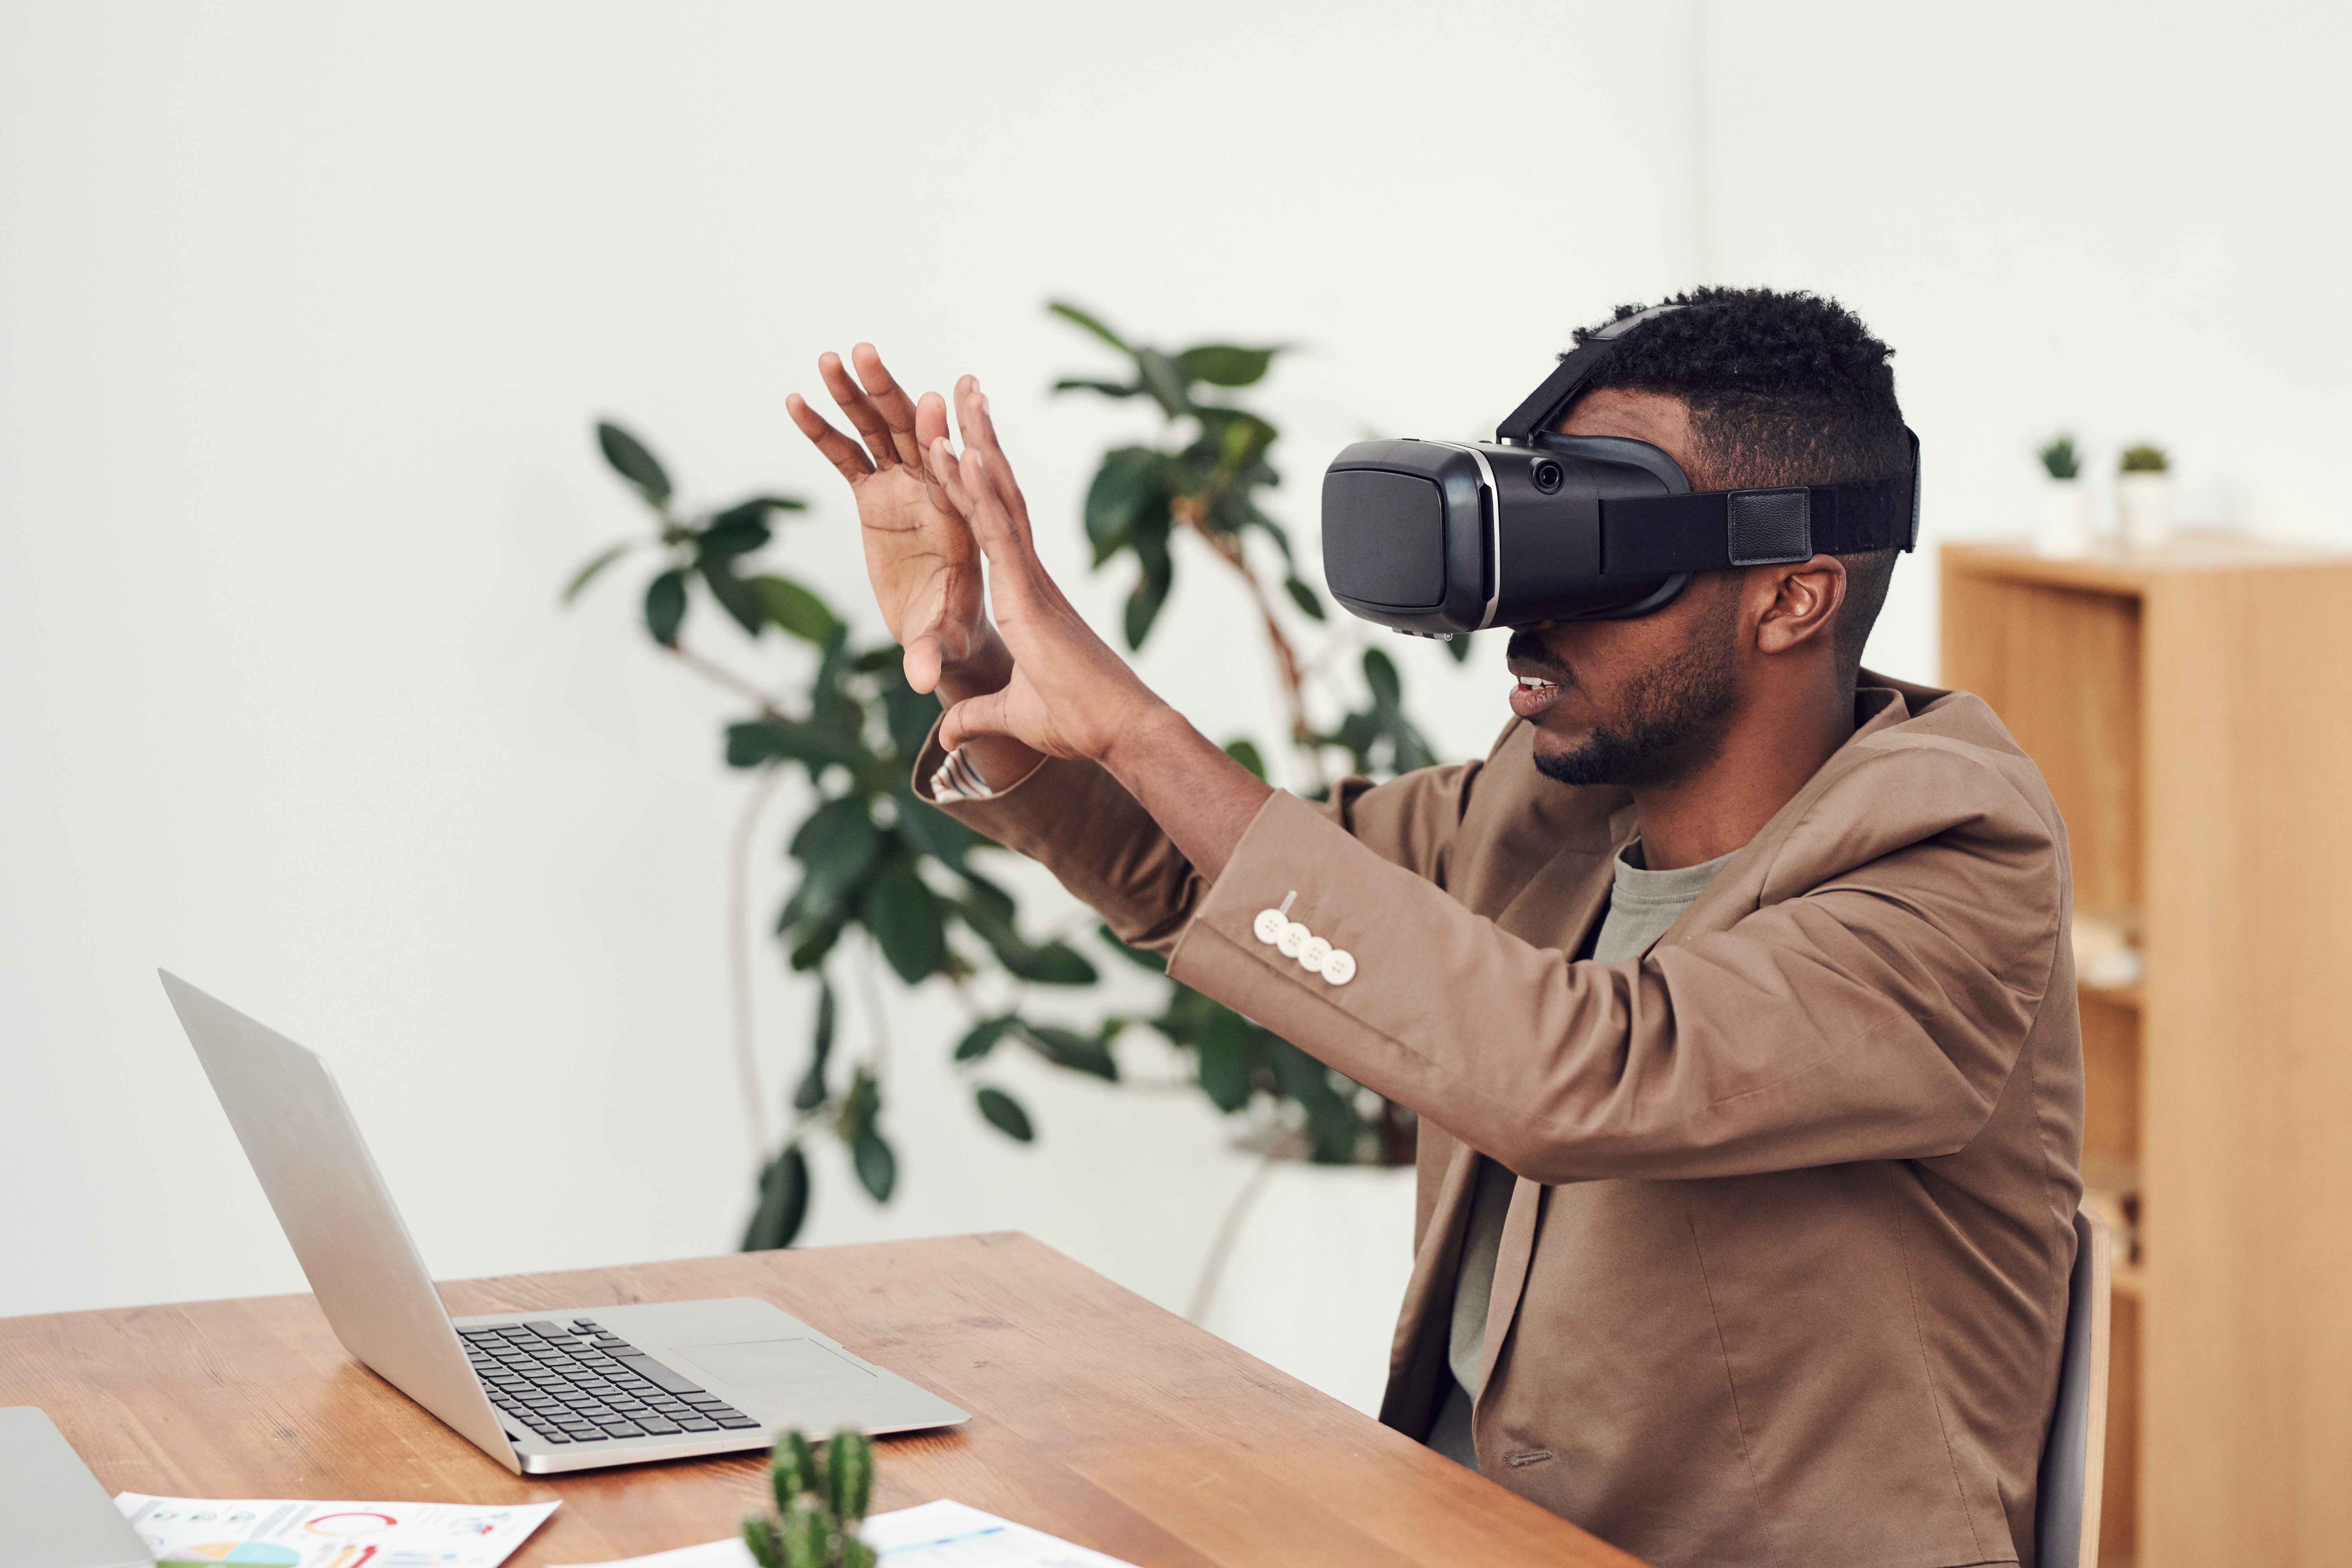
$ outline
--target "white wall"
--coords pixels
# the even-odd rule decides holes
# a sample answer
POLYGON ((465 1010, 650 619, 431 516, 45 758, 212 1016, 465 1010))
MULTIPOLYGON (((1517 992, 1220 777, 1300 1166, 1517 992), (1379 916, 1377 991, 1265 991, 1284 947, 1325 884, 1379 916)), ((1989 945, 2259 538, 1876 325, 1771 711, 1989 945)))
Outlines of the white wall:
MULTIPOLYGON (((625 417, 708 500, 779 486, 818 500, 775 554, 862 613, 845 499, 782 418, 818 351, 872 336, 914 382, 982 375, 1071 588, 1108 623, 1126 582, 1086 577, 1074 520, 1092 456, 1140 417, 1045 395, 1055 374, 1102 365, 1041 303, 1067 294, 1149 337, 1297 342, 1262 400, 1286 429, 1288 518, 1305 534, 1323 455, 1361 432, 1475 433, 1538 376, 1573 323, 1707 277, 1815 287, 1843 297, 1899 346, 1900 387, 1927 446, 1934 534, 2013 531, 2032 499, 2032 441, 2063 422, 2105 447, 2148 435, 2176 447, 2191 512, 2276 531, 2352 535, 2322 471, 2343 418, 2347 305, 2323 275, 2343 239, 2343 21, 2319 8, 1566 5, 1474 36, 1406 5, 939 7, 581 6, 14 6, 0 15, 0 1314, 300 1288, 298 1274, 152 978, 162 963, 325 1051, 339 1068, 431 1263, 453 1277, 721 1250, 740 1226, 747 1157, 728 1058, 721 919, 725 843, 745 785, 715 761, 727 704, 645 647, 620 582, 562 615, 553 592, 572 564, 636 521, 587 441, 597 414, 625 417)), ((879 1212, 827 1170, 811 1239, 1026 1227, 1166 1303, 1181 1304, 1222 1205, 1249 1169, 1198 1101, 1007 1068, 1045 1129, 1029 1152, 982 1130, 942 1064, 958 1015, 925 997, 888 1016, 902 1196, 879 1212)), ((1275 732, 1237 598, 1197 558, 1144 668, 1213 733, 1275 732)), ((1496 647, 1457 674, 1435 651, 1391 640, 1445 749, 1478 750, 1501 719, 1496 647)), ((1904 571, 1873 658, 1898 673, 1933 673, 1932 566, 1904 571)), ((761 954, 762 1051, 775 1093, 798 1058, 809 996, 761 954)), ((1378 1356, 1393 1293, 1364 1291, 1360 1355, 1378 1356)), ((714 652, 787 666, 716 633, 714 652)), ((783 885, 763 850, 761 904, 783 885)))
MULTIPOLYGON (((1932 538, 2017 534, 2031 526, 2041 473, 2032 449, 2062 427, 2088 444, 2104 486, 2121 447, 2153 439, 2174 455, 2182 515, 2189 522, 2352 544, 2352 517, 2336 474, 2352 392, 2338 368, 2352 355, 2352 300, 2340 280, 2352 223, 2345 171, 2352 148, 2352 108, 2339 78, 2352 44, 2352 11, 2319 4, 2038 4, 2011 0, 1961 6, 1882 5, 1844 0, 1716 1, 1705 8, 1706 269, 1734 281, 1819 289, 1853 303, 1897 350, 1898 391, 1925 447, 1926 521, 1932 538)), ((1926 673, 1935 667, 1933 569, 1924 557, 1900 570, 1871 654, 1882 668, 1926 673)))
MULTIPOLYGON (((554 592, 575 563, 637 519, 592 451, 590 420, 612 413, 652 438, 697 497, 782 486, 818 500, 775 553, 866 617, 845 494, 782 416, 820 351, 871 335, 921 384, 982 374, 1073 587, 1110 617, 1127 583, 1087 580, 1076 544, 1076 500, 1104 444, 1150 433, 1136 415, 1045 395, 1055 374, 1106 368, 1091 342, 1044 315, 1048 296, 1074 295, 1144 335, 1299 343, 1263 400, 1289 430, 1291 521, 1308 529, 1319 457, 1364 429, 1475 431, 1539 374, 1571 321, 1689 276, 1690 181, 1635 165, 1638 119, 1663 70, 1599 86, 1625 157, 1600 184, 1632 223, 1595 248, 1560 177, 1517 183, 1501 237, 1448 205, 1504 157, 1552 138, 1550 68, 1532 53, 1434 66, 1411 8, 1013 6, 979 23, 962 10, 542 5, 402 8, 14 6, 0 16, 0 406, 5 813, 0 813, 0 1313, 301 1288, 297 1272, 152 978, 163 963, 323 1051, 339 1067, 431 1264, 449 1276, 712 1252, 740 1234, 749 1160, 729 1065, 721 926, 724 850, 745 782, 717 764, 717 726, 733 709, 646 648, 623 583, 562 614, 554 592), (1559 294, 1521 331, 1496 332, 1493 310, 1536 276, 1559 294)), ((890 1115, 903 1156, 901 1198, 879 1212, 830 1163, 809 1234, 820 1242, 995 1226, 1026 1227, 1171 1305, 1183 1302, 1223 1205, 1251 1166, 1196 1096, 1116 1090, 1010 1063, 1044 1130, 1031 1152, 984 1130, 944 1066, 959 1015, 935 996, 892 1009, 890 1115)), ((1236 596, 1195 558, 1147 668, 1215 732, 1272 736, 1261 654, 1236 596)), ((1492 648, 1474 678, 1419 644, 1400 647, 1433 731, 1456 753, 1484 746, 1500 718, 1492 648)), ((762 949, 761 1013, 771 1092, 799 1062, 810 998, 762 949)), ((1403 1265, 1408 1207, 1379 1203, 1388 1279, 1362 1295, 1372 1384, 1403 1265)), ((1585 5, 1538 27, 1559 50, 1585 54, 1634 20, 1633 9, 1585 5)), ((780 897, 779 806, 761 850, 761 905, 780 897)), ((714 652, 785 669, 790 654, 746 649, 702 619, 714 652)), ((853 994, 849 1041, 872 1038, 853 994)))

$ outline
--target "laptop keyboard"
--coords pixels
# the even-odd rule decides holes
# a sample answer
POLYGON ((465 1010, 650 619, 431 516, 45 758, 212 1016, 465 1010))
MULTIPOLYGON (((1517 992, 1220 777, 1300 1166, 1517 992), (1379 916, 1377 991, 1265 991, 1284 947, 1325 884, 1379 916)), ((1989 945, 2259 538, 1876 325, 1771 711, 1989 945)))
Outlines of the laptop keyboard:
POLYGON ((700 1434, 756 1428, 759 1423, 594 1322, 582 1318, 566 1324, 541 1320, 499 1327, 459 1329, 469 1360, 492 1405, 506 1417, 551 1445, 591 1444, 638 1436, 700 1434))

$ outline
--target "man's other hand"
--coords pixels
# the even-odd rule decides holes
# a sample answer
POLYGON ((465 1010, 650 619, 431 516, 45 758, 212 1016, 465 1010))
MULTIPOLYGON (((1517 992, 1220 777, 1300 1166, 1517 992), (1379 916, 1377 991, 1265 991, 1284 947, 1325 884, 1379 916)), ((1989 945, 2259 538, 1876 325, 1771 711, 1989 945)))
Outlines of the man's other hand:
POLYGON ((836 353, 821 355, 818 367, 825 386, 865 444, 839 433, 796 393, 786 405, 794 424, 849 482, 856 503, 869 578, 882 615, 903 648, 906 679, 917 692, 939 692, 944 702, 1000 689, 1011 674, 1011 659, 986 616, 980 554, 970 529, 926 471, 923 450, 948 433, 945 405, 936 393, 911 402, 868 342, 853 348, 856 378, 836 353))
POLYGON ((925 453, 930 481, 969 529, 988 563, 989 598, 1003 641, 1013 658, 1010 679, 1002 688, 953 704, 940 731, 941 744, 951 749, 978 735, 1009 736, 1049 755, 1106 762, 1120 741, 1135 737, 1166 707, 1085 621, 1050 577, 1036 552, 1024 500, 992 426, 988 405, 973 377, 964 376, 956 386, 957 415, 965 451, 958 457, 942 431, 929 432, 925 453))

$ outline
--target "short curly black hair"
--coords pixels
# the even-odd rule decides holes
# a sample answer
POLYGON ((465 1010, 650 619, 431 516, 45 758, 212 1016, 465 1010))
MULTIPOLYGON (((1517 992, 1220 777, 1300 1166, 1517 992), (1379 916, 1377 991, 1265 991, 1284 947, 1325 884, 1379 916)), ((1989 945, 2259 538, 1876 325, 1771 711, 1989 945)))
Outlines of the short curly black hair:
MULTIPOLYGON (((1911 464, 1909 441, 1895 394, 1890 348, 1838 301, 1805 291, 1708 287, 1661 300, 1687 307, 1652 319, 1628 331, 1585 390, 1613 388, 1673 395, 1688 404, 1698 445, 1694 489, 1723 489, 1837 482, 1904 474, 1911 464)), ((1834 635, 1841 676, 1851 686, 1867 637, 1885 599, 1896 552, 1847 557, 1848 590, 1834 635)), ((1612 323, 1651 307, 1632 303, 1615 308, 1612 323)), ((1574 332, 1580 346, 1601 328, 1597 326, 1574 332)))

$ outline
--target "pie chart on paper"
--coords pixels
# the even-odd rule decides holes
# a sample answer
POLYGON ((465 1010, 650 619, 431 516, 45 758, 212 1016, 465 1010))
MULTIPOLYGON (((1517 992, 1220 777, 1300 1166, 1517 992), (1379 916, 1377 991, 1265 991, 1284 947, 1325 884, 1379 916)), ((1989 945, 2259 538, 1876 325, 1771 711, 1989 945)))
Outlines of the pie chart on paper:
POLYGON ((291 1568, 299 1563, 299 1552, 287 1546, 268 1542, 248 1542, 200 1544, 169 1549, 170 1554, 159 1560, 158 1568, 220 1568, 224 1565, 239 1565, 243 1568, 291 1568))

